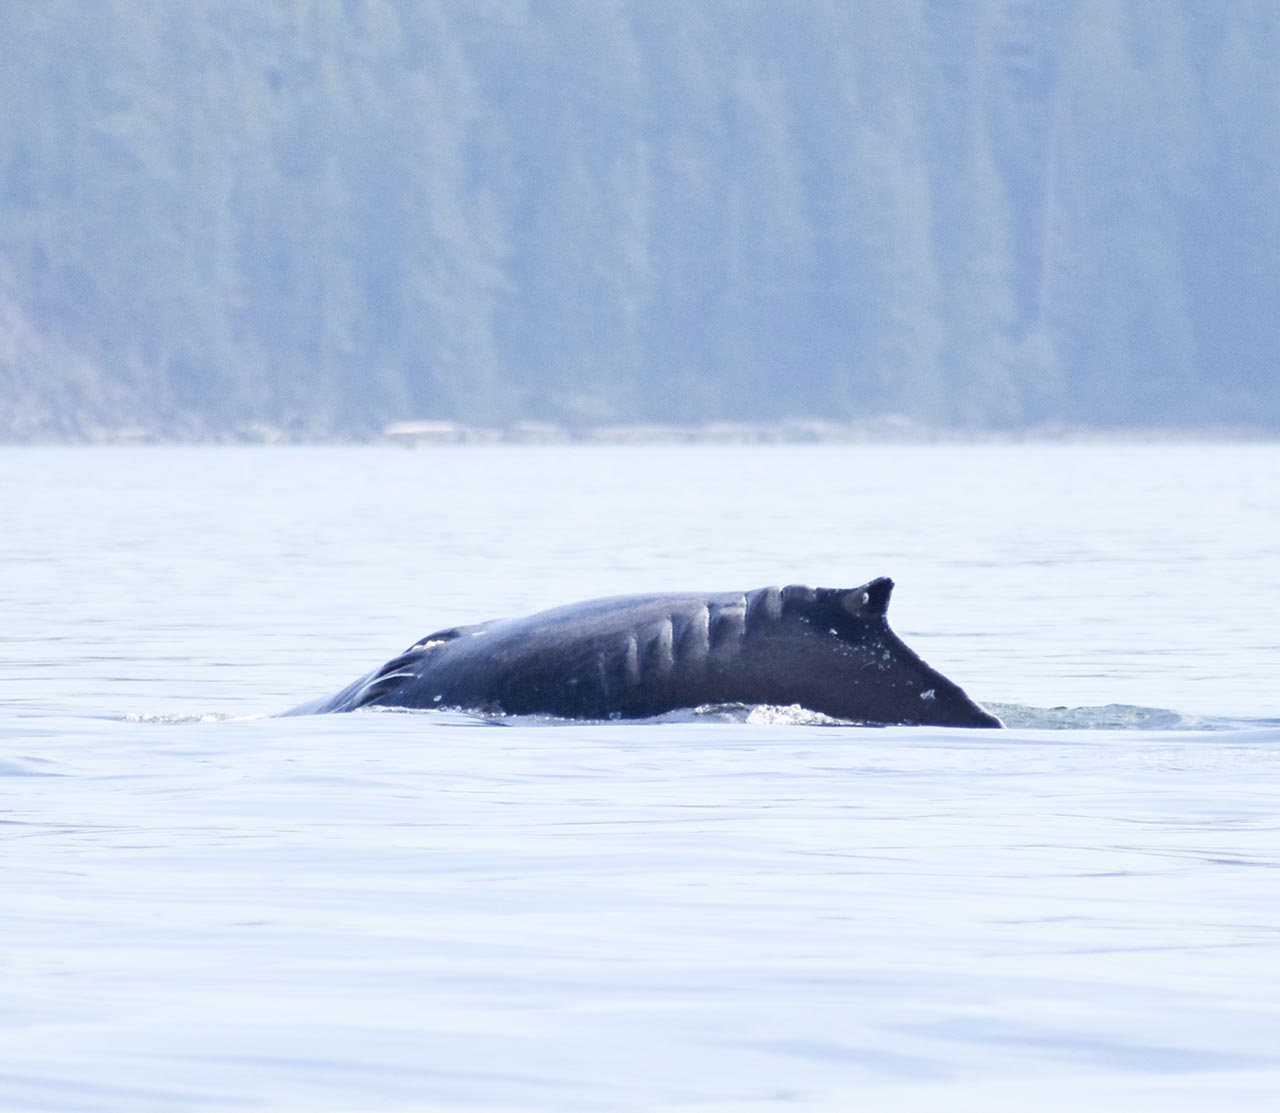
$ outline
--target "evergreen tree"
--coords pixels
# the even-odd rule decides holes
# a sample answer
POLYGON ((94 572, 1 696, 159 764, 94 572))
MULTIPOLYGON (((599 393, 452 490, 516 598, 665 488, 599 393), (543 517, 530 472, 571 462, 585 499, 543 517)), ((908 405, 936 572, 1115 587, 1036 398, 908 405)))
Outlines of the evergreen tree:
POLYGON ((535 416, 573 422, 901 415, 928 424, 1005 427, 1031 423, 1280 423, 1280 70, 1280 9, 1265 0, 1150 5, 1129 0, 560 0, 216 0, 198 5, 47 0, 0 9, 0 436, 63 436, 137 424, 189 435, 228 435, 259 422, 305 434, 366 433, 395 418, 436 417, 488 423, 535 416))

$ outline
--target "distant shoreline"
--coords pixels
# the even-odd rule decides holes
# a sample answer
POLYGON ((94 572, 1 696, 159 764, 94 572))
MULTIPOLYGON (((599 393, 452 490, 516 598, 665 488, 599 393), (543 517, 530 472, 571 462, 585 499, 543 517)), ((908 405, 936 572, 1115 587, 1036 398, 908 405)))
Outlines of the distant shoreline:
POLYGON ((132 426, 90 429, 79 435, 34 432, 28 436, 0 435, 0 446, 63 445, 263 445, 398 444, 407 447, 474 445, 691 445, 806 444, 1109 443, 1280 442, 1280 428, 1221 425, 1189 427, 1157 426, 1084 426, 1048 424, 1000 430, 929 427, 903 419, 887 418, 856 422, 791 419, 770 423, 716 421, 701 423, 624 423, 572 426, 549 422, 521 421, 502 426, 476 425, 445 420, 396 421, 379 430, 356 433, 284 428, 262 422, 230 428, 201 430, 132 426))

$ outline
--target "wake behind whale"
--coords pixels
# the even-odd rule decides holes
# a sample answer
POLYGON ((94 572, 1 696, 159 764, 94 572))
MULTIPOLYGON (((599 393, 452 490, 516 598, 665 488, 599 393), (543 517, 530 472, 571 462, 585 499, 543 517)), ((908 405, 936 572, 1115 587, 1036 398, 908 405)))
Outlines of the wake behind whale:
POLYGON ((447 629, 426 636, 397 657, 328 698, 300 706, 287 714, 345 712, 367 707, 460 709, 512 715, 542 714, 574 719, 638 719, 717 704, 797 706, 851 722, 999 728, 1000 720, 976 704, 960 687, 924 662, 888 627, 886 612, 894 582, 882 577, 856 588, 768 587, 746 592, 620 596, 577 603, 530 615, 447 629))

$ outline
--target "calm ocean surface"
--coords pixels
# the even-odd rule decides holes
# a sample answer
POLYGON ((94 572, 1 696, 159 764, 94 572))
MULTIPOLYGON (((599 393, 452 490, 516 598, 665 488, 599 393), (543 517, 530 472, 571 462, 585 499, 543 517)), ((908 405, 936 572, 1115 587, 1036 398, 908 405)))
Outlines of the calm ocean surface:
POLYGON ((1280 445, 922 445, 914 446, 0 449, 0 1110, 187 1111, 1066 1109, 1274 1109, 1280 1074, 1280 445), (889 620, 915 650, 1012 724, 1005 732, 807 726, 782 713, 649 724, 488 723, 458 714, 263 717, 336 689, 433 629, 607 594, 806 583, 850 587, 886 573, 898 582, 889 620))

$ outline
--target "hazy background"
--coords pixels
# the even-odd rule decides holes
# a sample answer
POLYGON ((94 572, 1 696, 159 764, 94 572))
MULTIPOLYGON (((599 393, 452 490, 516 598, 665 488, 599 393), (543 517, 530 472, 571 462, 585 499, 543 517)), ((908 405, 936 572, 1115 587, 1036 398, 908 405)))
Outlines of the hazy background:
POLYGON ((264 422, 296 436, 367 433, 396 418, 437 418, 479 423, 908 418, 931 427, 1014 428, 1043 425, 1280 426, 1280 6, 1270 0, 696 0, 208 0, 43 0, 0 6, 0 438, 76 437, 132 425, 180 436, 220 436, 264 422))

